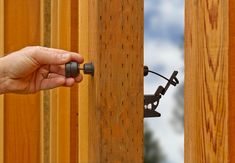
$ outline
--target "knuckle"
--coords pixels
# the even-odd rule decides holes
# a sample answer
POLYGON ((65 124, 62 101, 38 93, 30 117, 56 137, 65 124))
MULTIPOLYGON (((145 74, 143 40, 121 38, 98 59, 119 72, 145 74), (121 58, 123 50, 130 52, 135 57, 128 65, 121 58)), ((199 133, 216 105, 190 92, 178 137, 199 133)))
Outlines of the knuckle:
POLYGON ((33 51, 37 53, 37 52, 41 52, 43 48, 40 46, 34 46, 32 47, 33 51))
POLYGON ((28 46, 23 49, 27 51, 28 51, 33 54, 37 53, 41 51, 42 47, 38 46, 28 46))

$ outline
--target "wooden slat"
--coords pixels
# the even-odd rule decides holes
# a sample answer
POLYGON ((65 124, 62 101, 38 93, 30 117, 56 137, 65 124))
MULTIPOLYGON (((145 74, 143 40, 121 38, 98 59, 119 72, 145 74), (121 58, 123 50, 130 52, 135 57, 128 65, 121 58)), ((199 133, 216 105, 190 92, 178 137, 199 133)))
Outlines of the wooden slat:
MULTIPOLYGON (((29 162, 40 163, 40 94, 28 95, 19 95, 7 94, 4 100, 5 104, 4 123, 4 163, 21 162, 29 162)), ((10 0, 6 0, 4 6, 4 18, 5 16, 4 25, 4 31, 5 37, 4 44, 5 53, 9 53, 13 51, 24 47, 28 45, 36 45, 40 44, 40 0, 24 0, 20 1, 10 0)))
POLYGON ((0 56, 3 56, 4 54, 4 0, 0 0, 0 14, 1 12, 0 19, 0 37, 1 35, 0 40, 0 56))
POLYGON ((229 154, 229 161, 232 162, 230 163, 235 162, 235 142, 234 138, 235 134, 235 102, 234 97, 235 87, 234 83, 235 79, 235 46, 234 48, 235 42, 235 12, 234 14, 235 6, 235 1, 231 0, 229 2, 229 58, 228 56, 229 62, 229 71, 228 75, 229 79, 228 91, 229 96, 228 99, 229 103, 228 104, 229 108, 229 112, 228 119, 229 117, 228 124, 228 130, 229 130, 228 134, 229 154))
MULTIPOLYGON (((0 95, 0 163, 4 163, 4 96, 2 95, 0 95)), ((4 0, 0 0, 0 56, 1 58, 4 54, 4 0)))
MULTIPOLYGON (((45 154, 44 147, 44 139, 45 141, 44 136, 44 107, 43 102, 44 104, 44 98, 43 100, 44 93, 42 92, 40 92, 40 115, 41 113, 40 126, 41 127, 40 130, 41 130, 40 135, 40 160, 41 162, 39 163, 44 163, 44 152, 45 154)), ((40 44, 43 45, 44 43, 44 24, 45 26, 44 19, 44 1, 40 1, 40 44)))
MULTIPOLYGON (((53 89, 55 90, 51 90, 51 101, 50 106, 51 110, 50 115, 50 161, 51 163, 56 162, 58 162, 58 106, 58 89, 53 89)), ((58 46, 58 33, 59 35, 58 28, 58 0, 51 0, 51 46, 55 48, 59 47, 58 46)))
POLYGON ((84 108, 79 108, 79 147, 83 146, 84 152, 79 152, 79 157, 81 162, 143 162, 143 0, 134 0, 124 1, 114 0, 110 1, 98 0, 89 0, 88 2, 80 0, 80 13, 80 26, 80 50, 85 57, 88 52, 89 58, 87 58, 95 64, 95 76, 81 84, 80 95, 80 102, 84 108), (88 139, 84 136, 88 133, 88 139), (88 124, 88 130, 85 128, 88 124), (83 158, 82 154, 86 155, 83 158), (85 152, 88 152, 87 156, 85 152))
MULTIPOLYGON (((41 163, 49 163, 50 161, 50 98, 50 91, 48 90, 41 92, 41 103, 40 101, 41 107, 41 155, 41 163)), ((51 35, 51 0, 40 0, 41 4, 40 8, 41 10, 41 36, 41 46, 50 47, 51 35)))
MULTIPOLYGON (((60 88, 59 91, 59 102, 58 100, 59 105, 58 109, 59 113, 58 115, 59 119, 58 123, 59 127, 58 138, 59 145, 58 150, 59 148, 58 154, 59 158, 58 163, 70 163, 70 89, 68 88, 60 88)), ((67 50, 70 50, 71 46, 70 44, 71 36, 71 32, 70 34, 71 29, 70 25, 71 23, 70 14, 71 8, 71 4, 70 0, 60 0, 59 3, 59 17, 58 21, 59 29, 59 48, 67 50)))
MULTIPOLYGON (((73 163, 78 163, 78 119, 78 111, 79 99, 78 94, 79 90, 78 88, 78 84, 77 84, 71 88, 70 97, 70 162, 73 163)), ((71 14, 70 12, 71 18, 71 46, 70 50, 74 52, 78 52, 78 19, 78 0, 71 0, 71 14)))
MULTIPOLYGON (((51 162, 64 163, 70 163, 70 88, 60 88, 52 91, 51 114, 51 162)), ((66 50, 70 50, 71 46, 70 45, 71 35, 70 30, 71 32, 71 26, 70 28, 71 20, 70 14, 71 8, 71 4, 70 0, 52 0, 52 34, 51 43, 52 47, 59 48, 66 50)))
MULTIPOLYGON (((89 162, 88 155, 88 110, 89 106, 88 85, 88 77, 84 75, 83 81, 79 86, 79 117, 78 121, 79 129, 79 139, 78 148, 80 149, 78 154, 79 158, 79 163, 88 162, 89 162)), ((83 56, 85 61, 88 61, 88 1, 86 0, 79 0, 79 51, 83 56)))
MULTIPOLYGON (((232 112, 234 116, 234 105, 230 105, 234 99, 232 92, 228 91, 228 85, 233 77, 229 73, 234 73, 234 59, 232 60, 234 52, 228 49, 233 46, 234 40, 229 43, 230 39, 233 39, 229 32, 229 6, 233 4, 231 1, 225 0, 217 0, 219 1, 210 0, 200 1, 186 0, 185 53, 185 108, 185 162, 188 163, 194 162, 207 163, 222 163, 234 162, 234 154, 234 149, 230 151, 233 155, 230 155, 233 160, 229 157, 229 150, 228 146, 233 147, 231 139, 233 139, 234 132, 230 133, 228 129, 232 131, 228 124, 234 124, 235 119, 230 116, 232 112)), ((234 87, 230 85, 230 86, 234 92, 234 87)), ((232 12, 230 16, 234 17, 232 12)), ((232 27, 230 30, 235 31, 232 27)))

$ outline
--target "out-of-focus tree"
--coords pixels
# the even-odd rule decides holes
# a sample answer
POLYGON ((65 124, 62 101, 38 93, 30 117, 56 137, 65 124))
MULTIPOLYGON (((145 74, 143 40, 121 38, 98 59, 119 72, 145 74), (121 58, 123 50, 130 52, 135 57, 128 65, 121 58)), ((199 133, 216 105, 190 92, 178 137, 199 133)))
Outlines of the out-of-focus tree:
POLYGON ((153 133, 150 129, 146 123, 145 122, 144 133, 144 163, 159 163, 164 161, 165 159, 160 146, 158 142, 158 141, 153 138, 153 133))
POLYGON ((175 98, 176 102, 175 100, 175 105, 173 111, 173 116, 172 121, 171 121, 173 126, 178 133, 183 133, 184 131, 184 84, 182 83, 179 87, 177 91, 176 90, 175 98))
MULTIPOLYGON (((178 133, 183 134, 184 132, 184 83, 180 83, 180 84, 177 88, 177 90, 174 97, 175 97, 175 105, 173 111, 173 117, 171 121, 174 128, 178 133)), ((181 40, 178 44, 179 44, 179 48, 183 51, 184 45, 184 35, 183 37, 182 35, 181 40)), ((181 54, 182 60, 184 60, 184 53, 181 54)), ((183 67, 182 70, 182 74, 184 70, 184 68, 183 67)))

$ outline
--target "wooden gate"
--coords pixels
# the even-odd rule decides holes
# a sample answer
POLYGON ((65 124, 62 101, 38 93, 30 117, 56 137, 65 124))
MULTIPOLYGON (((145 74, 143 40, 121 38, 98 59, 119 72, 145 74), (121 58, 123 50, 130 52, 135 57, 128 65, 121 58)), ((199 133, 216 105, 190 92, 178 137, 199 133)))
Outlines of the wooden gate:
POLYGON ((39 45, 63 49, 81 53, 84 57, 86 62, 93 62, 95 66, 95 73, 94 77, 85 76, 82 83, 71 88, 60 88, 46 91, 31 95, 25 95, 7 94, 0 97, 0 162, 5 163, 61 163, 110 162, 143 162, 143 0, 130 0, 126 1, 114 0, 110 1, 102 0, 0 0, 0 55, 7 54, 26 46, 39 45))
POLYGON ((190 163, 231 163, 235 162, 235 141, 234 137, 235 133, 235 99, 234 95, 235 89, 234 83, 235 75, 235 20, 235 1, 231 0, 186 0, 185 45, 185 68, 186 72, 185 81, 185 162, 190 163))

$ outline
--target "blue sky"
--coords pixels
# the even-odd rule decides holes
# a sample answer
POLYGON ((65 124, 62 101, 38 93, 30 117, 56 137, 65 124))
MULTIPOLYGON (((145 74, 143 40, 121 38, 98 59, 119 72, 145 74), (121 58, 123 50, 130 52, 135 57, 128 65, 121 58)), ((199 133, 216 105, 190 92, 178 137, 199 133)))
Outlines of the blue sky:
MULTIPOLYGON (((184 0, 144 0, 145 4, 145 46, 144 44, 145 65, 149 66, 149 68, 166 76, 169 77, 174 70, 180 71, 178 77, 179 77, 180 83, 183 83, 184 77, 183 45, 184 23, 184 0)), ((172 112, 175 104, 175 99, 176 93, 178 87, 170 87, 168 91, 165 96, 163 96, 158 107, 158 111, 162 113, 162 117, 153 119, 145 119, 145 123, 146 121, 154 132, 154 137, 159 140, 160 144, 167 159, 165 163, 179 163, 183 162, 183 147, 184 143, 183 138, 183 134, 176 133, 172 126, 171 121, 172 117, 174 116, 172 112)), ((145 78, 145 94, 150 94, 154 93, 157 88, 160 84, 164 86, 167 82, 155 76, 150 75, 145 78)))

